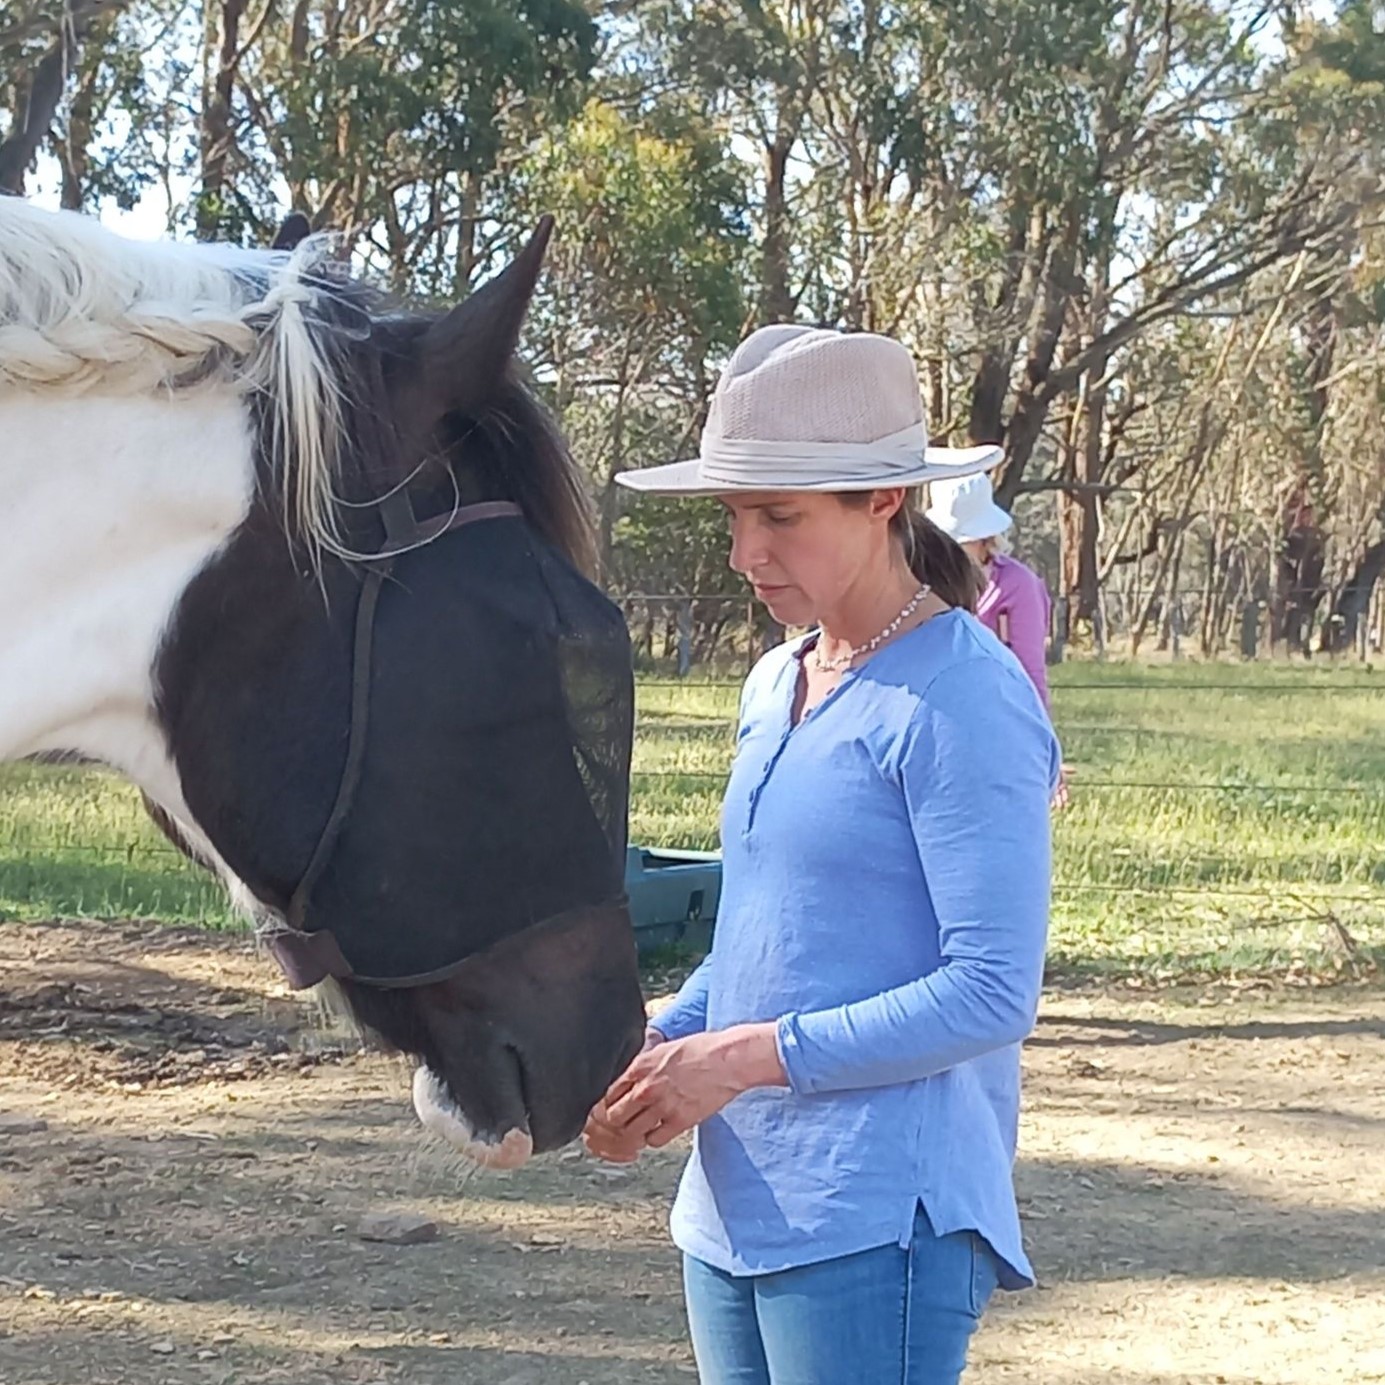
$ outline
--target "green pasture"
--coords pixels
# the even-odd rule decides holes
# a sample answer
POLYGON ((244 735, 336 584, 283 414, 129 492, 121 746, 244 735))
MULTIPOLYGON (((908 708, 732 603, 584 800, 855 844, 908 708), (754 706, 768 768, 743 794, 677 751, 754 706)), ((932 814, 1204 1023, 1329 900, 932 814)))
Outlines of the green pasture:
MULTIPOLYGON (((1272 972, 1296 977, 1359 971, 1385 959, 1385 679, 1358 665, 1330 668, 1245 665, 1070 663, 1055 670, 1054 710, 1072 774, 1072 805, 1056 819, 1053 960, 1058 971, 1111 972, 1160 978, 1272 972)), ((234 923, 218 887, 176 855, 145 818, 135 792, 107 773, 76 767, 12 766, 0 771, 0 918, 151 918, 224 927, 234 923)), ((737 695, 735 683, 697 672, 686 680, 646 674, 641 680, 631 828, 633 842, 661 846, 716 847, 718 801, 729 756, 737 695)))

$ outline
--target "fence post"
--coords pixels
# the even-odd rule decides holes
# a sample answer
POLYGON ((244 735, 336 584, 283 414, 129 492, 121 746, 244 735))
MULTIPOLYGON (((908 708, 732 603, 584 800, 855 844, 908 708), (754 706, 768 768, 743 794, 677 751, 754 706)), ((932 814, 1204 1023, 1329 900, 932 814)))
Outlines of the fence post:
POLYGON ((1258 655, 1261 622, 1260 613, 1260 602, 1252 600, 1243 604, 1241 612, 1240 647, 1241 656, 1245 659, 1253 661, 1258 655))
POLYGON ((1068 599, 1060 595, 1053 604, 1050 620, 1051 627, 1047 661, 1051 665, 1059 664, 1063 661, 1067 628, 1068 599))
POLYGON ((680 678, 687 676, 691 668, 692 638, 692 600, 690 598, 680 603, 678 611, 678 628, 677 673, 680 678))
POLYGON ((1175 598, 1170 611, 1170 640, 1171 658, 1175 661, 1181 660, 1181 639, 1183 632, 1183 612, 1181 602, 1175 598))

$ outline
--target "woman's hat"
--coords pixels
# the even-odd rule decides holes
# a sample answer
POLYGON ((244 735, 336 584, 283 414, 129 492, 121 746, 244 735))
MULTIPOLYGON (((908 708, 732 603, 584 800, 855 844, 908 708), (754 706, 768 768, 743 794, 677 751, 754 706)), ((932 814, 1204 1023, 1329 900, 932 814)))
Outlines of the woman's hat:
POLYGON ((897 341, 881 335, 778 325, 758 329, 739 346, 718 382, 701 439, 698 459, 621 473, 615 479, 631 489, 664 494, 703 495, 746 490, 862 491, 885 487, 911 487, 948 477, 965 476, 994 467, 1004 455, 997 445, 961 449, 929 447, 916 368, 908 350, 897 341))
POLYGON ((935 482, 930 486, 930 506, 926 512, 927 518, 938 528, 958 542, 982 540, 994 537, 1010 529, 1013 523, 1012 516, 995 503, 990 478, 983 473, 935 482))

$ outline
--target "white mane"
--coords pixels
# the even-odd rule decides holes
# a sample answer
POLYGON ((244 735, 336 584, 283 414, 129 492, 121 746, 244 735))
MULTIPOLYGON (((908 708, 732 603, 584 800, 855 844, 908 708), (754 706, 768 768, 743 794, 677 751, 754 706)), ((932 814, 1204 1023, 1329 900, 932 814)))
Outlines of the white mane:
POLYGON ((319 292, 304 277, 327 262, 330 246, 321 236, 306 240, 291 254, 206 245, 130 241, 78 213, 44 211, 19 198, 0 195, 0 390, 47 391, 69 396, 87 393, 142 394, 218 386, 268 395, 277 450, 284 460, 285 504, 292 523, 311 546, 338 547, 332 481, 340 421, 336 376, 326 347, 310 329, 305 311, 319 292))

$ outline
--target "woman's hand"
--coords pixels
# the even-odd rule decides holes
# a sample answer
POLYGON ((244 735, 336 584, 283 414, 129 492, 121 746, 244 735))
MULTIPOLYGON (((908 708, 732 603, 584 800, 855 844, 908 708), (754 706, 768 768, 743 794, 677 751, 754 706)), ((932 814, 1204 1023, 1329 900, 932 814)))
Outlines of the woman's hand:
MULTIPOLYGON (((610 1122, 607 1109, 609 1093, 589 1113, 583 1133, 583 1143, 589 1152, 604 1161, 621 1164, 635 1162, 644 1146, 643 1140, 635 1141, 610 1122)), ((665 1036, 651 1024, 646 1029, 645 1040, 639 1055, 632 1059, 632 1065, 656 1046, 667 1042, 665 1036)))
POLYGON ((589 1120, 585 1139, 592 1153, 616 1162, 632 1162, 643 1147, 660 1148, 716 1113, 742 1092, 758 1087, 788 1085, 778 1051, 775 1023, 744 1025, 647 1047, 613 1084, 589 1120))
POLYGON ((1060 768, 1058 783, 1051 802, 1052 810, 1060 811, 1068 807, 1070 800, 1068 780, 1068 766, 1064 763, 1060 768))

